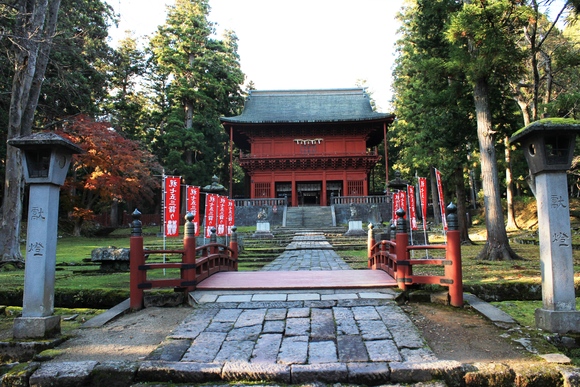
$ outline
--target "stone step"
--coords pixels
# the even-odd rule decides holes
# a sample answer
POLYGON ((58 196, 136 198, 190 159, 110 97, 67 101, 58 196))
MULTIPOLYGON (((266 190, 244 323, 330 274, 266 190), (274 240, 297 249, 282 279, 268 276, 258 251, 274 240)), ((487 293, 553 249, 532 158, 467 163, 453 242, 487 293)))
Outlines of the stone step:
POLYGON ((286 227, 295 228, 304 227, 317 229, 332 226, 332 213, 330 207, 306 206, 308 207, 291 207, 287 209, 286 218, 286 227))

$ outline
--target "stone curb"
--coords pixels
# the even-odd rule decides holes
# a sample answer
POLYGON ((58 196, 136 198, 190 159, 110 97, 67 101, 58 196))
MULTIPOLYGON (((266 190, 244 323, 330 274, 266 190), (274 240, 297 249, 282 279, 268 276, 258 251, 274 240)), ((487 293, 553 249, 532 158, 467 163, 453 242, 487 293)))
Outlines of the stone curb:
POLYGON ((302 384, 315 382, 330 383, 348 383, 370 385, 378 385, 388 383, 412 383, 443 382, 443 386, 473 386, 490 385, 500 380, 506 383, 500 385, 527 386, 537 382, 546 386, 553 385, 580 386, 580 368, 542 363, 511 365, 499 363, 484 363, 464 364, 454 361, 442 361, 418 362, 331 363, 300 365, 291 365, 260 363, 232 362, 223 364, 215 363, 172 362, 163 361, 123 362, 102 362, 91 361, 48 363, 29 363, 25 371, 21 370, 14 374, 8 373, 2 382, 2 387, 19 386, 58 386, 71 385, 94 386, 110 385, 119 386, 130 386, 135 383, 160 383, 169 381, 173 383, 248 382, 261 382, 291 384, 302 384))

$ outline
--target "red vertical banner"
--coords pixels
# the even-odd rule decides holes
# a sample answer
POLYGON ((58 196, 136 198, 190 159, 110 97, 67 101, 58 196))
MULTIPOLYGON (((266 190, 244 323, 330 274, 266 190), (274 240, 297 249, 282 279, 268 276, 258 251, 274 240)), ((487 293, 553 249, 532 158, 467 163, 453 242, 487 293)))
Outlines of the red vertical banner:
POLYGON ((207 238, 211 237, 211 229, 217 227, 217 201, 218 195, 212 194, 206 194, 205 219, 205 232, 204 236, 207 238))
POLYGON ((227 227, 227 234, 229 237, 232 233, 232 228, 235 224, 235 201, 232 199, 228 199, 227 204, 227 217, 226 221, 227 227))
POLYGON ((217 203, 217 236, 226 236, 227 226, 226 222, 227 220, 227 204, 228 198, 224 196, 218 196, 217 203))
POLYGON ((194 217, 193 221, 195 228, 195 236, 199 236, 199 230, 200 218, 199 213, 200 187, 196 186, 186 186, 186 208, 188 212, 192 213, 194 217))
POLYGON ((400 200, 399 191, 393 193, 393 198, 392 215, 392 219, 396 222, 396 212, 400 207, 400 200))
POLYGON ((427 209, 428 205, 427 186, 427 182, 426 178, 420 177, 418 178, 419 184, 419 191, 421 204, 423 224, 423 230, 426 230, 427 220, 427 209))
POLYGON ((180 184, 181 178, 173 176, 165 176, 164 180, 164 201, 165 205, 164 214, 164 235, 167 237, 175 237, 179 236, 179 223, 180 215, 179 217, 180 201, 180 184))
POLYGON ((400 191, 399 194, 399 198, 400 208, 402 208, 405 212, 404 219, 407 219, 407 196, 405 191, 400 191))
POLYGON ((440 209, 441 216, 444 229, 445 230, 447 230, 447 224, 445 214, 445 209, 444 196, 442 184, 441 180, 441 176, 440 172, 436 169, 435 170, 437 187, 438 189, 438 194, 440 209))
POLYGON ((412 184, 407 186, 409 205, 409 213, 410 225, 412 230, 418 230, 417 222, 416 209, 415 188, 412 184))

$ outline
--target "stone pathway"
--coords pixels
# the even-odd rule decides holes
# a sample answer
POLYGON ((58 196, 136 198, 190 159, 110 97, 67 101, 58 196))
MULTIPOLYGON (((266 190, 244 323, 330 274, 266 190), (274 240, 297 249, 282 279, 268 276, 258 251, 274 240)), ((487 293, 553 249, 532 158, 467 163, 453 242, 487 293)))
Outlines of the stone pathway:
POLYGON ((311 271, 320 270, 351 270, 350 266, 346 263, 338 255, 322 233, 309 233, 307 234, 299 234, 293 238, 292 242, 286 247, 286 251, 273 261, 263 267, 262 270, 267 271, 300 271, 307 270, 311 271))
MULTIPOLYGON (((410 363, 424 370, 426 364, 438 361, 414 325, 394 301, 395 291, 386 289, 358 290, 250 291, 198 291, 191 293, 199 306, 194 313, 172 332, 167 341, 154 352, 141 367, 141 371, 170 372, 167 368, 170 361, 175 372, 185 365, 220 374, 223 380, 270 380, 286 383, 301 383, 316 380, 328 382, 348 382, 362 384, 374 384, 388 380, 404 380, 410 363)), ((346 270, 351 268, 333 251, 315 246, 330 246, 323 235, 302 235, 294 238, 288 249, 263 270, 346 270)), ((273 272, 272 281, 277 280, 273 272)))

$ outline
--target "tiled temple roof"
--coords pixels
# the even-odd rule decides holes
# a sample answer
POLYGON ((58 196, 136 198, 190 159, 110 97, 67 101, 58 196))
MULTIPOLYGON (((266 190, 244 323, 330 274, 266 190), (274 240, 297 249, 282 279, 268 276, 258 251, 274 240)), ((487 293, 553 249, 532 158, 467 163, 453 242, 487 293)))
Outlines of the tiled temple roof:
POLYGON ((360 88, 351 89, 287 90, 274 90, 268 91, 252 90, 246 100, 242 114, 234 117, 222 117, 221 121, 225 123, 255 124, 278 123, 300 123, 360 121, 393 120, 395 115, 391 114, 373 112, 369 98, 364 89, 360 88))

